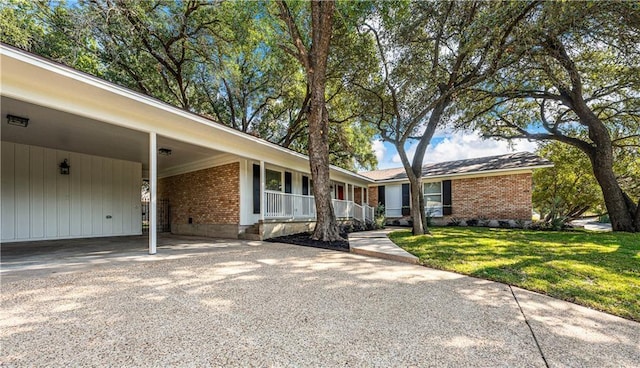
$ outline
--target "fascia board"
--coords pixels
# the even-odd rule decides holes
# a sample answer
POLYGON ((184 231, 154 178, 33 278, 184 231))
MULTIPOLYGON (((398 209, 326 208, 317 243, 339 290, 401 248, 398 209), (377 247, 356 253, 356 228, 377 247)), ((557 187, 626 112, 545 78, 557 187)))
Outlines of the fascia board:
MULTIPOLYGON (((138 131, 151 132, 197 145, 214 149, 255 160, 272 161, 281 164, 295 164, 297 171, 308 167, 308 157, 304 155, 211 121, 192 113, 167 104, 156 99, 133 91, 71 68, 0 43, 0 55, 2 59, 2 95, 74 114, 83 116, 138 131)), ((356 173, 331 165, 330 168, 334 175, 343 175, 354 180, 372 183, 373 180, 356 173)))
MULTIPOLYGON (((531 173, 535 169, 554 167, 554 164, 545 164, 523 168, 504 169, 480 171, 464 173, 440 175, 426 176, 421 177, 423 180, 440 179, 457 179, 474 178, 490 176, 496 176, 506 174, 512 174, 531 173)), ((402 179, 384 180, 376 180, 374 183, 380 185, 388 183, 396 183, 409 182, 408 178, 400 178, 402 179)))

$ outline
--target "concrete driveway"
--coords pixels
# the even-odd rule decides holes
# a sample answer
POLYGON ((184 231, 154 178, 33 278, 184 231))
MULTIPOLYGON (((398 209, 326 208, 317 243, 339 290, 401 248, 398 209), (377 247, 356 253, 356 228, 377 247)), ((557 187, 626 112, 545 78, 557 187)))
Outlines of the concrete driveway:
POLYGON ((157 256, 144 255, 144 242, 140 240, 140 248, 126 247, 101 254, 74 253, 3 258, 0 322, 0 366, 369 366, 588 367, 637 367, 640 363, 640 324, 501 284, 421 267, 346 253, 271 243, 172 237, 164 240, 157 256))

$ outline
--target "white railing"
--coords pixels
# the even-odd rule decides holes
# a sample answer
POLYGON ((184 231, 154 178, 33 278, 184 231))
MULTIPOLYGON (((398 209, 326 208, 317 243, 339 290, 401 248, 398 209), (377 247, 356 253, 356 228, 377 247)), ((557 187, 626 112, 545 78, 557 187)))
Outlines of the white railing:
POLYGON ((264 214, 265 218, 277 218, 300 219, 311 219, 315 218, 315 204, 314 197, 312 196, 285 193, 274 191, 265 191, 264 196, 264 214))
POLYGON ((366 204, 364 206, 365 221, 373 222, 375 219, 375 208, 366 204))
MULTIPOLYGON (((268 190, 264 192, 264 217, 267 219, 316 219, 316 214, 315 202, 313 196, 285 193, 268 190)), ((359 205, 351 201, 333 199, 332 202, 336 218, 354 218, 363 221, 374 221, 375 209, 367 204, 359 205)))
POLYGON ((353 206, 353 217, 358 220, 363 221, 365 220, 364 215, 364 210, 363 206, 359 205, 356 203, 354 203, 353 206))
POLYGON ((336 218, 353 218, 353 202, 344 200, 334 199, 333 198, 332 203, 333 207, 336 218))

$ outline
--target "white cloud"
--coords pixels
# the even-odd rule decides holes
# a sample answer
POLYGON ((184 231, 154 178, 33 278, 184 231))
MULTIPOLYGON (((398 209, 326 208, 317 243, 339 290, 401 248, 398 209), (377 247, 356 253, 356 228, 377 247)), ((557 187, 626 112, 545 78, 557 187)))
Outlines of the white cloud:
POLYGON ((385 146, 384 145, 383 141, 379 140, 374 140, 372 143, 372 149, 374 152, 378 161, 378 162, 382 162, 383 159, 387 150, 385 146))
POLYGON ((451 135, 446 137, 440 142, 427 148, 424 163, 449 161, 463 159, 490 156, 505 154, 515 152, 527 151, 532 152, 536 149, 538 143, 525 140, 514 140, 511 144, 507 141, 492 139, 484 139, 474 132, 456 132, 451 135))
MULTIPOLYGON (((532 152, 536 149, 538 143, 525 140, 513 140, 511 147, 507 141, 492 139, 484 139, 474 132, 455 132, 444 135, 441 139, 437 139, 435 143, 430 144, 425 154, 424 163, 451 161, 462 159, 500 155, 515 152, 527 151, 532 152)), ((417 145, 415 144, 407 149, 407 154, 410 160, 414 157, 415 151, 417 145)), ((391 161, 395 163, 401 163, 398 153, 392 157, 391 161)))

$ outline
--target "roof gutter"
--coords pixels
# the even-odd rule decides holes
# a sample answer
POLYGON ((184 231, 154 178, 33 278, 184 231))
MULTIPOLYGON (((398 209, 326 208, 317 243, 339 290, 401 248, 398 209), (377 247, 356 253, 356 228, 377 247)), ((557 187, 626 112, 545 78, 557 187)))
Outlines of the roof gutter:
MULTIPOLYGON (((483 174, 502 173, 517 171, 527 171, 535 169, 545 168, 549 168, 555 166, 552 164, 542 164, 540 165, 517 168, 502 169, 498 169, 481 171, 474 171, 463 173, 448 174, 434 175, 423 176, 422 179, 431 179, 455 177, 483 174)), ((390 183, 405 182, 409 180, 406 176, 405 178, 393 179, 373 180, 377 183, 383 184, 386 183, 390 183)))

